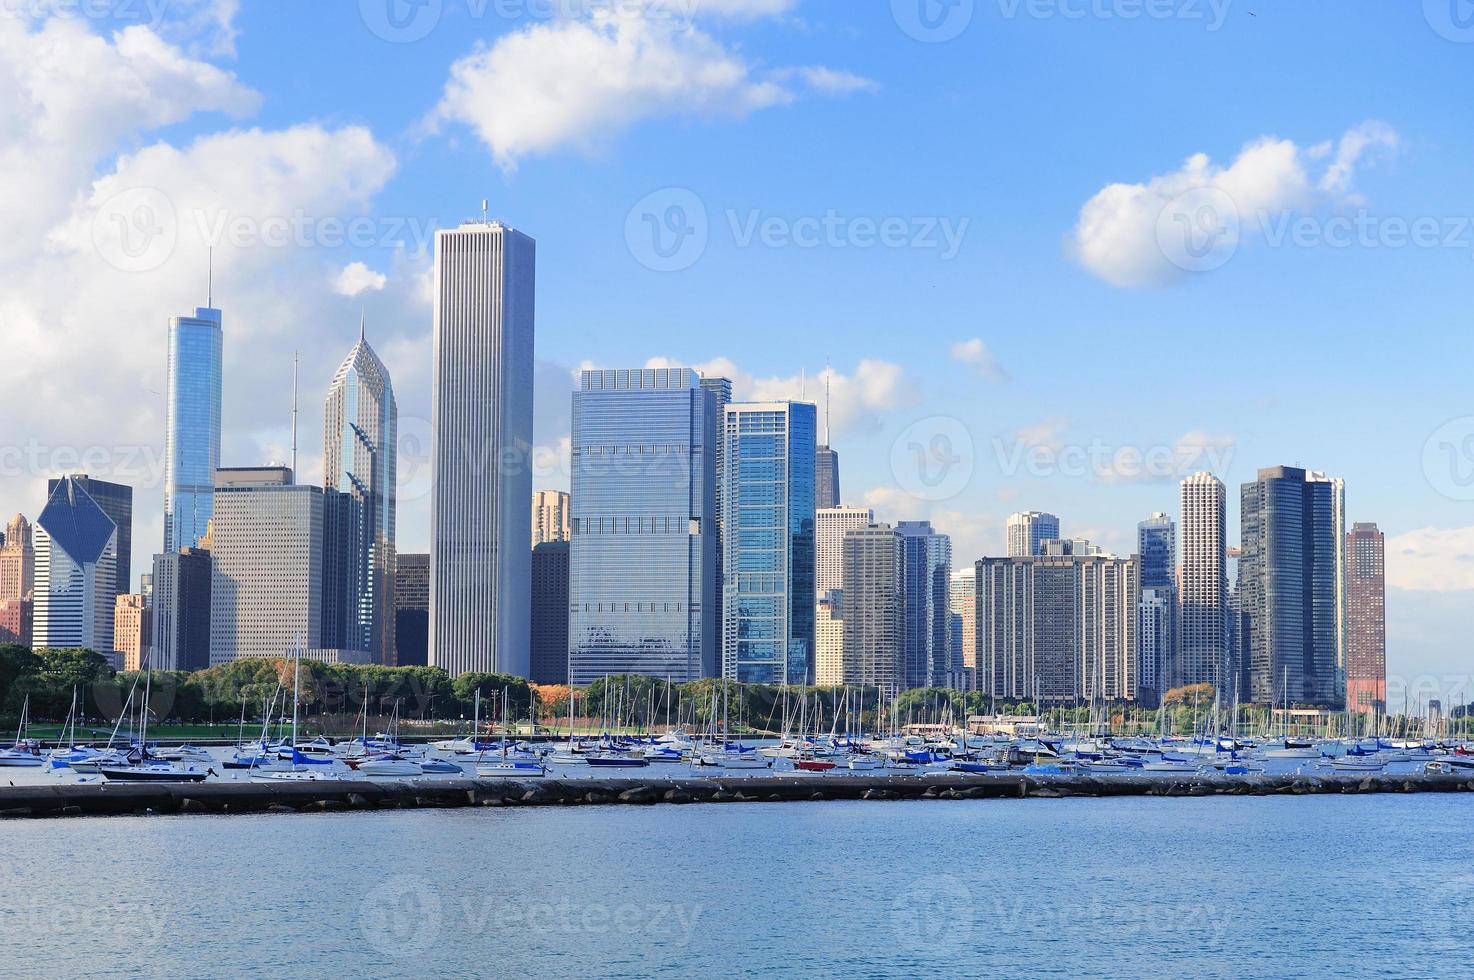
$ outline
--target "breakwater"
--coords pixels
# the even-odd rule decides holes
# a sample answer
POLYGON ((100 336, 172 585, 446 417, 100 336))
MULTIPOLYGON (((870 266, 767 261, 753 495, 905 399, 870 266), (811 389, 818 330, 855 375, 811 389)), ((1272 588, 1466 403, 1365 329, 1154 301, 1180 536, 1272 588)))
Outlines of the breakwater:
POLYGON ((1066 776, 1001 774, 935 777, 858 776, 644 779, 574 779, 329 780, 289 784, 248 783, 150 784, 111 783, 0 787, 0 817, 22 818, 90 815, 365 811, 412 808, 553 806, 787 802, 839 800, 992 799, 1141 796, 1297 795, 1474 791, 1474 778, 1457 774, 1323 776, 1298 774, 1233 776, 1066 776))

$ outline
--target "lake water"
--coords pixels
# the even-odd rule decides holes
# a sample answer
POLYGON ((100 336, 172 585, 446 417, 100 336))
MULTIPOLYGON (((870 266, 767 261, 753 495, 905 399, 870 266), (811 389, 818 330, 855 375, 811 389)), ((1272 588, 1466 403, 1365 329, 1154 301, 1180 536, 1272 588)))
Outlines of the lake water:
POLYGON ((1442 795, 931 801, 404 811, 358 814, 88 818, 0 823, 0 974, 8 976, 293 976, 518 975, 613 977, 655 975, 1008 976, 1466 976, 1474 967, 1474 798, 1442 795))

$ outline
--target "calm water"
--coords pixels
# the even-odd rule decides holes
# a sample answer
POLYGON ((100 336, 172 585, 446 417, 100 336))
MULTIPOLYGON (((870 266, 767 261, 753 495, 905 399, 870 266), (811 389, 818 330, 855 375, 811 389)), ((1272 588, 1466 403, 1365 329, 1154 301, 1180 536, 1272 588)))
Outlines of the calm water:
POLYGON ((0 972, 7 976, 363 976, 446 975, 639 976, 653 974, 1116 976, 1454 976, 1474 971, 1474 798, 1447 796, 877 802, 429 811, 364 814, 94 818, 0 823, 0 972))

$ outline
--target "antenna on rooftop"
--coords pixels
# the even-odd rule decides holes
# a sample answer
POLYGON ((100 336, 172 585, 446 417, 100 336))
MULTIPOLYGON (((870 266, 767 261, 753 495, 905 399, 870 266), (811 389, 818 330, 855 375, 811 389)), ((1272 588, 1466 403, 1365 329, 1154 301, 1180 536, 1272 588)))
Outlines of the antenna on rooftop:
POLYGON ((291 453, 292 481, 295 485, 297 479, 297 430, 298 408, 298 353, 294 350, 293 365, 291 441, 291 453))

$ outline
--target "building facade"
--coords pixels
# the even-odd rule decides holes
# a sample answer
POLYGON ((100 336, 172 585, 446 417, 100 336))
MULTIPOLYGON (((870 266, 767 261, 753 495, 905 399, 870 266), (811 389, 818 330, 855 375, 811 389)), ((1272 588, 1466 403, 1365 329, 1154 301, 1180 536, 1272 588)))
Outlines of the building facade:
POLYGON ((838 452, 828 445, 820 445, 816 447, 815 471, 815 510, 839 507, 841 502, 840 490, 839 459, 838 452))
POLYGON ((212 558, 210 552, 198 548, 186 547, 178 551, 156 555, 152 572, 151 631, 152 652, 149 663, 162 670, 197 671, 211 666, 212 558))
POLYGON ((815 510, 815 571, 816 593, 821 599, 831 591, 843 588, 843 540, 847 531, 867 527, 874 522, 874 511, 868 508, 840 506, 815 510))
POLYGON ((1356 523, 1346 537, 1345 593, 1346 597, 1346 711, 1386 713, 1385 548, 1384 536, 1375 523, 1356 523))
POLYGON ((436 232, 432 346, 432 412, 431 585, 428 646, 430 663, 456 675, 472 671, 497 671, 525 677, 530 671, 530 521, 533 367, 535 304, 535 241, 497 222, 480 222, 436 232))
POLYGON ((400 666, 424 666, 428 664, 429 577, 430 557, 428 553, 401 554, 396 557, 395 579, 396 629, 395 635, 396 649, 395 663, 400 666))
POLYGON ((121 669, 128 671, 137 671, 143 668, 145 653, 151 650, 151 632, 152 621, 147 602, 142 594, 129 593, 116 596, 114 611, 113 657, 121 669))
POLYGON ((1043 555, 1034 557, 984 558, 976 563, 976 649, 979 691, 1003 699, 1019 699, 1048 704, 1100 701, 1134 701, 1138 698, 1137 647, 1139 573, 1137 561, 1100 553, 1087 555, 1043 555))
POLYGON ((903 567, 904 637, 907 687, 957 687, 961 664, 952 663, 951 616, 949 593, 951 574, 951 542, 949 536, 936 532, 928 521, 901 521, 895 527, 902 541, 903 567))
POLYGON ((1340 632, 1338 559, 1345 542, 1337 539, 1337 489, 1332 481, 1310 477, 1305 470, 1291 467, 1260 469, 1256 481, 1241 485, 1241 557, 1239 561, 1240 603, 1247 619, 1250 690, 1246 699, 1260 704, 1342 706, 1339 681, 1340 632))
POLYGON ((215 665, 240 659, 281 657, 298 648, 323 648, 324 488, 293 483, 290 469, 279 467, 218 470, 215 490, 210 553, 212 559, 210 664, 215 665))
POLYGON ((33 646, 38 647, 84 647, 105 654, 113 647, 113 615, 116 598, 118 527, 88 490, 100 483, 73 476, 50 481, 48 500, 33 528, 35 564, 33 619, 33 646))
POLYGON ((953 663, 960 663, 962 672, 959 687, 965 690, 976 690, 976 569, 970 566, 953 571, 949 585, 949 608, 951 615, 951 641, 953 645, 953 663))
POLYGON ((1060 525, 1058 517, 1052 514, 1032 511, 1013 513, 1006 522, 1007 552, 1009 557, 1025 557, 1040 555, 1043 541, 1060 538, 1060 525))
POLYGON ((3 543, 0 547, 0 643, 17 644, 30 647, 32 638, 32 609, 35 561, 32 526, 22 514, 16 514, 7 524, 3 543))
POLYGON ((538 490, 533 494, 532 509, 532 548, 547 542, 559 542, 568 541, 570 536, 570 494, 556 490, 538 490))
MULTIPOLYGON (((114 524, 117 532, 117 551, 114 572, 114 595, 131 591, 131 547, 133 490, 130 486, 92 478, 85 474, 76 474, 65 478, 85 491, 114 524)), ((63 480, 51 478, 48 482, 48 500, 63 480)))
POLYGON ((893 698, 906 687, 907 669, 905 639, 904 555, 901 536, 890 525, 882 523, 848 531, 843 540, 843 683, 880 691, 885 698, 893 698))
POLYGON ((341 579, 336 590, 340 606, 336 613, 339 636, 328 645, 366 652, 371 662, 392 666, 396 650, 395 639, 394 569, 396 553, 397 405, 389 372, 368 343, 361 323, 359 339, 342 362, 329 387, 324 406, 324 486, 354 504, 338 509, 342 516, 336 525, 337 538, 329 552, 342 555, 341 579))
POLYGON ((1180 485, 1181 562, 1178 579, 1178 623, 1174 651, 1163 680, 1163 691, 1186 684, 1211 684, 1226 701, 1231 701, 1237 684, 1235 664, 1229 656, 1228 633, 1229 601, 1226 490, 1220 479, 1204 470, 1185 478, 1180 485))
POLYGON ((1174 673, 1176 660, 1177 576, 1176 525, 1167 514, 1157 512, 1137 525, 1137 554, 1140 564, 1141 603, 1139 609, 1138 644, 1139 684, 1144 702, 1153 704, 1165 690, 1161 685, 1163 680, 1174 673))
POLYGON ((724 481, 723 674, 744 683, 797 684, 814 682, 815 548, 814 476, 816 409, 811 402, 776 401, 728 404, 725 411, 724 481))
POLYGON ((213 480, 220 463, 223 331, 221 310, 208 307, 196 308, 195 315, 170 318, 167 355, 164 511, 164 553, 198 546, 213 514, 213 480))
POLYGON ((720 436, 713 398, 694 371, 684 368, 585 371, 572 402, 572 534, 570 554, 567 657, 572 684, 585 685, 610 674, 634 673, 684 682, 717 673, 720 606, 716 571, 715 444, 720 436))
POLYGON ((815 619, 816 649, 815 683, 819 686, 838 686, 844 684, 844 625, 842 613, 842 590, 834 590, 829 597, 817 601, 815 619))
POLYGON ((539 684, 567 684, 569 676, 570 570, 570 543, 566 541, 544 541, 532 549, 531 680, 539 684))

